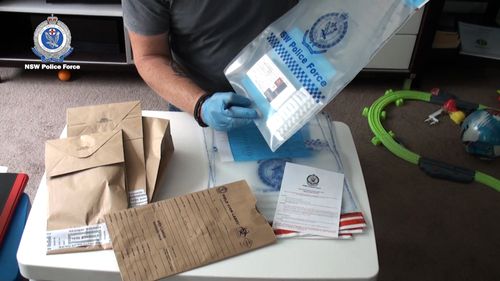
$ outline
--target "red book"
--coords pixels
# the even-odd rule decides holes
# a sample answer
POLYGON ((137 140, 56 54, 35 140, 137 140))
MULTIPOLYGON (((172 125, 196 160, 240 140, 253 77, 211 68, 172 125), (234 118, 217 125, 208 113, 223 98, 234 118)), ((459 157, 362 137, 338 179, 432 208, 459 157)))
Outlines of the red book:
POLYGON ((22 194, 28 180, 28 175, 21 173, 0 173, 0 246, 2 242, 4 237, 4 236, 7 231, 9 223, 11 218, 14 213, 17 203, 22 194))

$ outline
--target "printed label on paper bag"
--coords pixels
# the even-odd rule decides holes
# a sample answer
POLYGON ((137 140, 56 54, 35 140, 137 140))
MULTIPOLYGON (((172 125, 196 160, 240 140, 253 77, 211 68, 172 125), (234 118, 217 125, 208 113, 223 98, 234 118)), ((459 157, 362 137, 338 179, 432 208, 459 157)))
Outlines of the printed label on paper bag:
POLYGON ((71 248, 100 245, 112 243, 111 242, 107 228, 105 223, 100 224, 80 227, 49 231, 46 232, 47 242, 47 251, 51 251, 55 250, 71 248))
POLYGON ((129 201, 130 207, 135 207, 145 205, 148 203, 148 198, 145 189, 136 189, 138 190, 129 191, 129 201))

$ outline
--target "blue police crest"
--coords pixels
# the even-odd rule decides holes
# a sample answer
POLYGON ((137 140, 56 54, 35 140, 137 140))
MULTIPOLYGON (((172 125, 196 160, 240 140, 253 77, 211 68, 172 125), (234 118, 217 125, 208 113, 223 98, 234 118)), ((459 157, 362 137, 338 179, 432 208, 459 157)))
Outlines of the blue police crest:
POLYGON ((69 28, 61 21, 59 21, 57 17, 51 16, 47 18, 47 20, 40 23, 35 30, 33 38, 34 42, 34 46, 32 50, 37 56, 41 58, 42 62, 63 62, 65 57, 69 55, 74 50, 71 46, 71 34, 69 28))
POLYGON ((305 47, 313 54, 325 53, 329 48, 333 47, 342 41, 348 30, 348 13, 328 13, 317 19, 310 29, 305 32, 302 42, 305 47))
POLYGON ((271 159, 263 160, 259 161, 258 173, 259 177, 263 183, 270 187, 272 191, 279 191, 280 189, 285 167, 287 161, 291 161, 288 159, 279 159, 271 159))

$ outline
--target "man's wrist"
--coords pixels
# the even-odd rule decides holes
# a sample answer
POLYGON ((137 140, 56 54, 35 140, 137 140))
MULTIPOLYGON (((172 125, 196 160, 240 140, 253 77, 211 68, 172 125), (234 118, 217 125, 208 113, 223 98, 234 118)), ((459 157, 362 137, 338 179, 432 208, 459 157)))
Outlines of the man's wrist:
POLYGON ((203 121, 202 116, 202 106, 205 101, 209 98, 210 98, 211 94, 205 93, 198 99, 195 105, 193 115, 196 122, 202 127, 208 127, 208 125, 203 121))

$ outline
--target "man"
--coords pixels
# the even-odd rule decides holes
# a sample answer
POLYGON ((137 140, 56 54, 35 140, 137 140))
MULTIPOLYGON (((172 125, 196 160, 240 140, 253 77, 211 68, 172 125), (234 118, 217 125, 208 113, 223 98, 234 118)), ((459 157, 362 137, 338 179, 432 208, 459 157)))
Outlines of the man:
POLYGON ((136 67, 144 80, 154 91, 170 103, 186 112, 192 113, 197 122, 202 126, 210 126, 217 130, 227 130, 247 124, 259 114, 250 107, 251 101, 244 97, 235 94, 223 73, 224 69, 240 50, 270 24, 296 4, 296 0, 122 0, 124 21, 129 33, 136 67))

